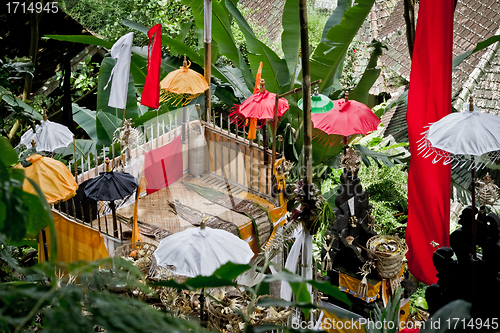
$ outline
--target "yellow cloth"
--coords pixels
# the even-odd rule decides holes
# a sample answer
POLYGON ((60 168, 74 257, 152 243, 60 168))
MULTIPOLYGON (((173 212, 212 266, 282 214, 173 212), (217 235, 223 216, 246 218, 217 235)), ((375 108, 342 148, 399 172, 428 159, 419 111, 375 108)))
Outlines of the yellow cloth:
POLYGON ((256 139, 257 118, 250 118, 248 133, 247 139, 249 140, 253 140, 256 139))
POLYGON ((284 190, 286 186, 285 174, 282 172, 277 172, 279 166, 283 171, 284 167, 283 165, 285 161, 284 157, 276 161, 275 161, 272 172, 275 177, 276 184, 277 186, 277 190, 279 194, 278 198, 279 204, 280 206, 285 204, 284 191, 284 190))
POLYGON ((263 64, 264 63, 260 62, 257 74, 256 75, 256 81, 254 89, 253 94, 256 94, 260 92, 261 81, 261 77, 263 64))
MULTIPOLYGON (((68 263, 75 261, 82 260, 92 261, 109 257, 102 234, 98 231, 82 224, 72 221, 56 211, 52 211, 56 230, 57 248, 57 256, 56 260, 68 263)), ((45 261, 44 245, 40 240, 39 245, 39 261, 45 261)), ((50 254, 50 233, 49 228, 46 228, 48 253, 50 254)))
MULTIPOLYGON (((360 280, 343 273, 339 273, 339 287, 341 290, 351 294, 354 296, 359 298, 358 291, 361 282, 360 280)), ((368 283, 368 300, 362 299, 368 302, 374 301, 379 294, 382 284, 382 280, 375 285, 374 285, 368 283)))
MULTIPOLYGON (((48 157, 44 157, 38 154, 34 154, 26 159, 32 163, 31 166, 24 168, 20 164, 16 165, 16 168, 24 169, 25 173, 25 176, 31 179, 37 183, 43 192, 48 203, 54 203, 67 200, 75 195, 78 188, 78 185, 74 179, 73 175, 63 163, 48 157)), ((37 195, 36 191, 26 178, 23 185, 23 191, 37 195)))
POLYGON ((275 239, 277 231, 279 226, 284 226, 287 222, 286 216, 287 210, 287 205, 285 204, 280 207, 275 208, 271 210, 268 211, 270 217, 273 224, 273 229, 269 239, 265 245, 264 248, 266 251, 271 245, 273 240, 275 239))
POLYGON ((138 242, 138 241, 142 242, 142 238, 139 231, 138 224, 138 206, 139 196, 142 189, 140 185, 136 192, 136 197, 134 207, 133 223, 132 236, 132 240, 131 238, 132 243, 138 242))

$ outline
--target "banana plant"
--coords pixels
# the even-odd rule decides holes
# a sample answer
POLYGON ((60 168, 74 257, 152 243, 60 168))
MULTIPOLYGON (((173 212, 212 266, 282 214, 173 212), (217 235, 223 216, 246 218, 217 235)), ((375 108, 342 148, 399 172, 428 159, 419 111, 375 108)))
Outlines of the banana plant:
MULTIPOLYGON (((213 1, 212 37, 216 56, 212 58, 212 75, 220 80, 223 85, 230 85, 236 97, 241 101, 250 96, 254 86, 254 79, 260 60, 264 63, 262 77, 266 82, 266 88, 271 91, 281 93, 292 89, 300 85, 298 78, 300 74, 300 27, 297 19, 299 4, 299 0, 286 0, 282 20, 283 24, 282 43, 284 57, 280 58, 274 51, 256 37, 254 32, 237 7, 235 0, 213 1), (237 46, 231 28, 232 19, 237 23, 246 40, 248 51, 248 64, 237 46), (234 66, 216 66, 217 55, 223 55, 232 62, 234 66)), ((349 46, 376 0, 359 0, 352 6, 349 0, 339 0, 337 8, 326 23, 321 41, 311 55, 311 80, 322 79, 319 91, 331 92, 339 88, 338 80, 342 69, 342 63, 349 46)), ((104 113, 95 115, 97 128, 95 134, 89 129, 95 139, 102 143, 106 142, 106 133, 111 133, 110 126, 118 123, 117 119, 121 118, 116 110, 110 110, 105 102, 106 92, 99 87, 98 100, 98 110, 104 113)), ((129 94, 135 84, 135 91, 140 94, 145 75, 147 63, 143 54, 133 48, 129 94)), ((179 39, 173 39, 165 35, 161 37, 164 45, 168 46, 172 55, 186 54, 194 64, 203 65, 203 49, 197 50, 191 49, 179 39)), ((74 36, 48 35, 53 39, 98 45, 108 48, 112 47, 112 42, 91 36, 74 36)), ((202 30, 204 22, 203 0, 183 0, 184 4, 191 7, 197 29, 202 30)), ((280 127, 290 123, 296 130, 301 123, 291 115, 299 113, 293 95, 289 100, 291 108, 280 127)), ((136 125, 141 124, 142 117, 146 117, 132 100, 127 102, 126 116, 131 116, 136 125)), ((331 152, 325 152, 326 147, 315 144, 316 156, 321 156, 318 162, 322 162, 326 158, 332 158, 340 149, 334 145, 331 152)), ((112 61, 108 58, 101 67, 99 82, 107 82, 112 61)), ((148 28, 129 20, 123 20, 123 24, 143 33, 147 32, 148 28)), ((368 91, 366 87, 359 87, 355 98, 366 98, 368 91)), ((173 67, 163 66, 165 76, 173 67)), ((83 112, 81 116, 89 116, 89 112, 83 112)), ((300 147, 300 138, 297 143, 300 147)))

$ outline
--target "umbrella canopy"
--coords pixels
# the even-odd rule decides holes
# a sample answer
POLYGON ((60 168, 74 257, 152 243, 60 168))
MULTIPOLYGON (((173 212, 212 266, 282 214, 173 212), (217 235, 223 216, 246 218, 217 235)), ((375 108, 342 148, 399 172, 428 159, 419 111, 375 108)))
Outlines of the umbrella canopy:
MULTIPOLYGON (((265 88, 261 88, 260 92, 251 96, 244 101, 241 105, 237 105, 235 111, 232 112, 244 118, 256 118, 262 120, 267 120, 274 119, 274 114, 276 94, 268 92, 265 88)), ((280 98, 278 104, 278 117, 282 117, 286 112, 289 108, 288 101, 284 98, 280 98)))
POLYGON ((186 61, 186 56, 184 56, 183 66, 179 69, 171 72, 160 82, 160 100, 163 101, 173 100, 172 104, 180 104, 185 105, 189 103, 190 101, 206 91, 209 87, 207 82, 202 75, 193 70, 189 69, 191 62, 186 61))
MULTIPOLYGON (((315 86, 314 92, 311 97, 311 113, 324 113, 332 110, 334 106, 334 105, 333 101, 328 98, 328 97, 324 95, 319 93, 319 87, 315 86)), ((303 99, 298 100, 298 106, 302 111, 303 109, 303 99)))
POLYGON ((203 221, 200 228, 190 228, 178 233, 172 235, 162 240, 157 249, 153 254, 157 265, 167 268, 177 275, 189 277, 194 277, 199 275, 208 276, 212 274, 215 270, 229 261, 239 264, 248 264, 254 255, 254 254, 247 242, 228 232, 223 230, 204 227, 203 221))
MULTIPOLYGON (((470 166, 472 182, 472 207, 475 208, 475 169, 483 167, 490 163, 500 160, 500 117, 493 115, 480 112, 472 103, 472 97, 470 97, 469 102, 463 105, 464 111, 460 113, 453 113, 446 116, 431 125, 422 138, 418 147, 419 153, 423 153, 425 158, 434 155, 433 164, 440 161, 444 164, 455 162, 454 166, 455 167, 463 162, 463 165, 471 162, 470 166), (474 159, 478 156, 478 162, 474 159)), ((476 222, 475 213, 471 215, 472 223, 472 248, 473 258, 476 258, 476 222)))
POLYGON ((52 152, 58 148, 66 147, 73 141, 73 134, 66 126, 47 120, 45 115, 43 121, 42 119, 41 125, 37 125, 34 131, 31 129, 24 133, 21 137, 20 143, 27 147, 31 147, 31 142, 34 138, 35 142, 36 151, 43 151, 52 152))
POLYGON ((99 173, 99 176, 91 180, 87 185, 85 189, 85 195, 90 198, 97 201, 113 201, 126 198, 127 197, 134 193, 138 186, 135 177, 128 173, 124 172, 112 172, 109 166, 109 159, 106 160, 107 166, 107 171, 99 173))
POLYGON ((331 111, 323 113, 316 113, 311 115, 311 119, 315 128, 320 130, 328 134, 335 134, 344 136, 348 136, 356 134, 367 134, 368 132, 376 130, 381 121, 372 111, 372 110, 362 103, 355 101, 346 99, 335 101, 335 105, 331 111))
MULTIPOLYGON (((78 188, 78 185, 70 171, 63 163, 48 157, 44 157, 38 154, 35 154, 25 159, 33 164, 31 166, 24 168, 19 164, 15 168, 23 168, 26 176, 36 182, 44 194, 47 201, 50 204, 56 203, 60 201, 64 201, 69 199, 75 195, 78 188)), ((31 185, 27 179, 23 185, 23 191, 37 195, 36 191, 31 185)))
POLYGON ((430 125, 429 128, 419 146, 419 150, 427 156, 435 154, 435 162, 442 160, 445 164, 456 162, 455 166, 463 162, 469 162, 468 156, 475 156, 480 158, 477 168, 500 159, 500 118, 496 115, 480 112, 475 105, 470 112, 470 108, 469 103, 465 103, 463 112, 449 114, 438 121, 430 125))

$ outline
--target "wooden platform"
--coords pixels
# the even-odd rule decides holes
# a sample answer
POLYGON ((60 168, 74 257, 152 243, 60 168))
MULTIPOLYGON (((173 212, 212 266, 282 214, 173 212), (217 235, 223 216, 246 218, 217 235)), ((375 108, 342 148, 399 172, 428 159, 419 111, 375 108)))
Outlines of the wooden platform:
MULTIPOLYGON (((222 179, 206 174, 199 178, 194 178, 187 174, 183 178, 163 189, 152 194, 144 196, 139 200, 138 211, 139 221, 154 225, 175 233, 193 227, 193 225, 175 214, 169 206, 169 202, 177 202, 203 212, 217 216, 222 219, 233 223, 240 229, 252 223, 251 219, 243 214, 238 213, 229 209, 213 203, 193 191, 189 190, 183 183, 189 183, 212 188, 226 194, 228 193, 226 184, 222 179)), ((275 207, 266 200, 248 193, 241 188, 235 185, 230 186, 230 190, 232 195, 252 201, 268 209, 275 207)), ((133 216, 133 205, 117 209, 118 214, 130 218, 133 216)))

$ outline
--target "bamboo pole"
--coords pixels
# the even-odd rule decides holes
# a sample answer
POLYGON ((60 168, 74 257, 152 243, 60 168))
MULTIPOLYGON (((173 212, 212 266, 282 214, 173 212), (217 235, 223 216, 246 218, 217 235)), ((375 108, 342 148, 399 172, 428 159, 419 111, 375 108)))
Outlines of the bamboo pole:
POLYGON ((204 0, 204 76, 209 88, 205 92, 205 101, 206 119, 209 124, 211 120, 211 90, 210 86, 211 82, 211 37, 212 15, 212 0, 204 0))
MULTIPOLYGON (((277 128, 278 112, 279 98, 282 98, 287 96, 291 94, 299 92, 303 90, 303 86, 299 87, 292 90, 279 95, 277 93, 276 96, 273 124, 273 129, 272 152, 272 159, 271 166, 274 166, 275 161, 276 147, 276 134, 277 128)), ((309 88, 309 97, 310 99, 311 94, 310 93, 310 87, 314 85, 316 85, 322 82, 322 80, 320 79, 310 83, 309 88)), ((310 109, 310 104, 311 104, 309 99, 309 107, 310 109)), ((310 77, 309 80, 310 82, 310 77)))
MULTIPOLYGON (((302 71, 303 75, 302 79, 303 95, 304 146, 304 163, 306 167, 306 176, 304 180, 304 189, 306 196, 306 200, 310 200, 310 187, 312 183, 312 136, 311 105, 311 87, 309 63, 309 46, 308 35, 307 12, 306 0, 300 0, 299 5, 300 36, 302 56, 302 71)), ((310 231, 305 224, 303 224, 304 240, 302 252, 302 275, 308 280, 312 280, 312 236, 310 231)), ((306 288, 311 295, 312 287, 309 283, 306 288)), ((274 151, 273 156, 274 159, 274 151)))

